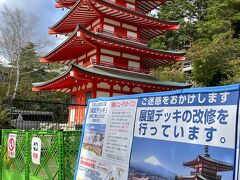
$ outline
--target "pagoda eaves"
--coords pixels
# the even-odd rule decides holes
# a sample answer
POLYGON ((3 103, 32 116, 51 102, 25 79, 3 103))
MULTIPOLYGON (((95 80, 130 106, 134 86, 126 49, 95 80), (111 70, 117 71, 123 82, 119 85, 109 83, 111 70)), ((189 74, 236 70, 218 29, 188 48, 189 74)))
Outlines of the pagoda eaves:
POLYGON ((183 163, 183 166, 192 167, 190 168, 195 168, 196 164, 203 163, 216 166, 218 172, 231 171, 233 170, 233 164, 228 163, 213 159, 214 158, 210 158, 199 155, 197 158, 191 161, 183 163))
POLYGON ((185 52, 179 51, 180 52, 171 51, 167 51, 155 49, 152 49, 141 44, 136 42, 131 41, 127 41, 121 38, 114 38, 114 36, 107 36, 104 34, 91 32, 79 25, 78 25, 75 30, 73 34, 66 40, 56 48, 48 54, 45 57, 41 58, 41 62, 58 62, 66 64, 75 63, 79 63, 78 57, 80 57, 97 48, 98 49, 104 48, 109 49, 120 52, 131 54, 136 54, 136 51, 139 56, 143 57, 143 67, 147 69, 171 62, 177 61, 181 61, 185 60, 185 52))
POLYGON ((67 34, 73 31, 77 24, 80 24, 86 28, 90 28, 95 25, 97 20, 103 21, 108 18, 112 19, 114 21, 118 21, 118 23, 127 24, 131 24, 131 26, 142 27, 139 30, 139 38, 146 39, 144 40, 149 40, 157 36, 167 30, 175 30, 179 29, 179 21, 168 21, 160 20, 156 18, 150 17, 141 13, 134 11, 130 9, 121 7, 111 3, 101 0, 92 0, 90 1, 78 1, 72 9, 60 20, 53 26, 49 28, 49 34, 67 34), (89 24, 93 24, 90 27, 89 24))
MULTIPOLYGON (((137 2, 137 7, 140 12, 144 13, 148 13, 152 10, 156 8, 160 5, 170 0, 136 0, 137 2)), ((74 6, 74 4, 78 1, 76 0, 56 0, 56 2, 55 7, 58 8, 69 8, 73 6, 74 6)), ((108 0, 110 1, 112 0, 108 0)), ((118 2, 117 4, 119 4, 118 2)))
POLYGON ((92 82, 95 80, 105 82, 110 82, 113 84, 120 84, 123 86, 127 85, 127 86, 131 85, 135 87, 139 87, 143 88, 152 89, 149 91, 167 91, 172 90, 179 89, 179 87, 186 88, 191 86, 188 84, 157 80, 151 76, 142 74, 142 75, 134 73, 129 74, 129 72, 121 71, 117 71, 113 69, 104 69, 92 67, 88 68, 82 67, 75 65, 71 65, 71 67, 63 74, 51 80, 41 83, 33 83, 33 91, 57 91, 67 93, 73 93, 77 91, 79 84, 82 84, 92 82))

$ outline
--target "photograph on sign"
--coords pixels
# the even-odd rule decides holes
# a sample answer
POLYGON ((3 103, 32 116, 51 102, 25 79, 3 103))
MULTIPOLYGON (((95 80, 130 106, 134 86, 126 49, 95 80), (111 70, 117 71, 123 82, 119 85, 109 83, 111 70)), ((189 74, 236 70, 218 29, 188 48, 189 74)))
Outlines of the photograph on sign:
POLYGON ((83 151, 88 151, 88 153, 92 153, 96 156, 101 156, 102 154, 103 145, 105 132, 106 126, 105 124, 86 124, 85 129, 85 133, 83 141, 83 151))
POLYGON ((8 156, 11 158, 15 158, 16 152, 16 142, 17 134, 9 134, 8 139, 8 156))
POLYGON ((32 140, 31 147, 31 151, 32 163, 40 165, 38 164, 40 164, 41 152, 41 139, 37 137, 33 137, 32 140))
POLYGON ((212 146, 208 146, 185 143, 178 143, 170 141, 164 141, 152 139, 142 138, 134 138, 133 149, 130 163, 129 174, 129 180, 132 180, 137 178, 147 178, 157 180, 167 179, 168 180, 182 179, 183 180, 193 178, 198 179, 202 178, 209 179, 212 177, 222 177, 221 180, 233 180, 234 158, 234 149, 228 148, 220 148, 212 146))

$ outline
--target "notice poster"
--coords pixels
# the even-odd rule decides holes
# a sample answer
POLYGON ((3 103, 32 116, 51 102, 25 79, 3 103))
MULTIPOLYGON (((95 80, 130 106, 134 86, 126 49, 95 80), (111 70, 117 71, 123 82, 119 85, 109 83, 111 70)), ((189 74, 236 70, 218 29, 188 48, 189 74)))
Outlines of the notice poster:
POLYGON ((137 101, 136 99, 125 99, 127 100, 106 101, 90 102, 88 109, 85 125, 84 132, 83 140, 81 148, 81 154, 79 157, 77 172, 74 179, 81 180, 100 180, 104 179, 108 180, 118 180, 127 179, 128 175, 128 168, 133 135, 133 125, 135 116, 134 112, 136 111, 137 101))
POLYGON ((16 152, 16 142, 17 134, 9 134, 8 139, 8 156, 12 158, 15 158, 16 152))
POLYGON ((183 179, 214 179, 230 180, 234 180, 234 166, 235 162, 237 121, 236 122, 239 91, 209 92, 184 92, 170 95, 159 96, 143 97, 138 99, 138 104, 136 117, 134 137, 130 165, 129 175, 128 179, 132 180, 136 178, 147 178, 157 180, 167 179, 168 180, 183 179))
POLYGON ((75 177, 78 180, 170 180, 186 180, 193 179, 216 180, 239 180, 240 176, 239 157, 240 130, 239 115, 239 85, 228 86, 209 88, 201 88, 164 92, 143 94, 128 96, 108 98, 93 100, 89 103, 85 124, 83 139, 81 143, 75 177))
POLYGON ((41 139, 37 137, 33 137, 32 140, 31 147, 31 151, 32 163, 40 165, 41 151, 41 139))

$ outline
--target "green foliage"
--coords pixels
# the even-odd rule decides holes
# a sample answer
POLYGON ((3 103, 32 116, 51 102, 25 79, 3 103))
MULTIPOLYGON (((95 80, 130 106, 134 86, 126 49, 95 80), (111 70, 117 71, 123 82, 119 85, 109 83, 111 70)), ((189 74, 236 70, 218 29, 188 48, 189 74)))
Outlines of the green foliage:
POLYGON ((182 82, 186 82, 188 78, 183 72, 181 69, 181 68, 176 67, 176 65, 169 65, 171 66, 166 66, 158 67, 156 70, 152 71, 152 76, 158 79, 167 81, 182 82))
POLYGON ((201 35, 197 41, 195 41, 193 46, 189 49, 188 54, 189 59, 193 60, 193 79, 199 84, 206 86, 212 86, 229 84, 234 83, 239 83, 238 73, 239 65, 238 61, 239 59, 240 43, 239 39, 240 27, 240 17, 239 13, 240 1, 238 0, 233 1, 227 0, 210 0, 206 9, 206 20, 199 23, 197 29, 198 33, 201 35))
MULTIPOLYGON (((204 10, 206 5, 206 1, 202 0, 179 0, 168 3, 159 7, 158 17, 159 19, 170 20, 179 20, 180 24, 180 29, 176 31, 168 31, 162 35, 160 37, 161 43, 165 45, 166 49, 173 50, 188 49, 189 45, 190 47, 192 43, 199 36, 196 29, 199 22, 205 18, 205 12, 204 10)), ((151 44, 150 42, 151 47, 155 47, 152 42, 151 44)), ((161 49, 161 46, 157 47, 161 49)))
POLYGON ((11 108, 7 106, 0 104, 0 129, 8 128, 10 127, 8 122, 9 122, 11 115, 11 108))
MULTIPOLYGON (((39 58, 36 52, 36 47, 34 43, 29 42, 27 46, 21 49, 21 66, 20 75, 21 73, 19 88, 17 95, 18 100, 19 99, 38 100, 42 100, 44 99, 49 101, 52 99, 65 100, 66 96, 62 94, 54 93, 40 93, 32 92, 32 83, 37 82, 42 82, 57 76, 59 75, 58 73, 53 71, 48 72, 50 70, 46 65, 39 62, 39 58)), ((38 109, 36 106, 34 109, 38 109)))
POLYGON ((200 84, 204 86, 214 86, 223 84, 223 82, 229 79, 234 76, 232 69, 233 64, 229 63, 236 58, 240 49, 239 48, 239 43, 237 39, 233 39, 231 31, 226 33, 223 33, 216 36, 215 37, 212 42, 205 47, 201 43, 197 43, 193 47, 197 53, 189 53, 188 57, 191 59, 194 59, 193 70, 193 76, 195 81, 200 84))
MULTIPOLYGON (((204 86, 211 86, 222 85, 240 82, 240 63, 238 62, 240 57, 240 48, 239 44, 240 32, 240 0, 211 0, 207 1, 203 0, 178 0, 159 7, 158 17, 162 19, 181 20, 180 25, 180 30, 167 32, 154 40, 150 44, 151 47, 156 48, 160 48, 172 50, 179 49, 183 49, 187 50, 187 61, 191 60, 193 63, 192 79, 199 85, 204 86)), ((180 66, 159 68, 155 74, 161 74, 160 77, 171 80, 176 79, 182 79, 182 75, 178 73, 179 78, 173 78, 176 74, 169 73, 173 71, 177 71, 180 66)))

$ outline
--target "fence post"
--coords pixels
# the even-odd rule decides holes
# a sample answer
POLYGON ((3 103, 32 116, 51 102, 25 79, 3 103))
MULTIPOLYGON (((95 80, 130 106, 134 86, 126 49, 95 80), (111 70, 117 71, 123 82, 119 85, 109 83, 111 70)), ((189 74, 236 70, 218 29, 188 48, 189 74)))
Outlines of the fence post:
POLYGON ((60 131, 57 132, 58 140, 58 153, 59 151, 58 160, 58 180, 64 180, 64 149, 63 151, 64 147, 63 145, 64 139, 64 134, 63 134, 64 132, 60 130, 60 131))
POLYGON ((31 144, 30 139, 30 134, 28 130, 26 130, 25 133, 26 138, 25 151, 24 156, 25 154, 25 162, 26 160, 25 165, 25 180, 29 180, 30 168, 30 164, 29 166, 30 162, 30 158, 31 148, 30 142, 31 144))

